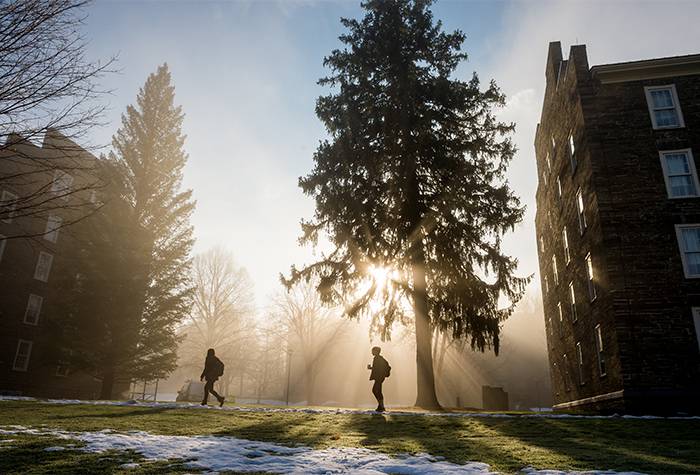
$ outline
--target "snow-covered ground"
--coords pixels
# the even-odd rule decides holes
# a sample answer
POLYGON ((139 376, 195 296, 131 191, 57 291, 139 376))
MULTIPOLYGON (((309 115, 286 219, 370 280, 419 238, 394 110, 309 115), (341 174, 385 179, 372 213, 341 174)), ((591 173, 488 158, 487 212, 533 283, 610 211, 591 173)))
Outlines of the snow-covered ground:
MULTIPOLYGON (((106 401, 62 399, 38 399, 27 397, 0 396, 0 401, 20 400, 25 401, 35 401, 50 404, 76 404, 143 407, 226 411, 276 413, 338 414, 374 414, 374 410, 366 409, 325 408, 291 407, 254 407, 225 405, 223 408, 216 405, 202 406, 198 403, 170 402, 142 402, 133 400, 125 401, 106 401)), ((600 419, 612 418, 639 419, 700 419, 700 416, 678 416, 666 417, 647 415, 638 416, 628 415, 586 415, 551 413, 553 412, 514 414, 478 412, 426 412, 394 410, 390 408, 388 414, 406 416, 455 417, 517 418, 577 418, 600 419)))
MULTIPOLYGON (((99 432, 69 432, 42 428, 36 429, 19 426, 7 426, 0 429, 1 435, 14 435, 25 434, 54 437, 67 441, 80 441, 85 445, 80 447, 70 444, 48 447, 47 451, 76 450, 91 452, 120 451, 133 450, 148 460, 162 460, 185 459, 188 467, 201 469, 213 472, 222 471, 286 473, 307 474, 332 474, 349 473, 361 475, 395 474, 418 475, 484 475, 495 474, 488 464, 476 462, 461 464, 450 463, 441 458, 424 454, 391 456, 363 448, 333 448, 316 450, 306 447, 290 447, 223 436, 179 436, 157 435, 139 431, 120 433, 107 429, 99 432)), ((520 472, 529 475, 570 475, 575 474, 598 475, 641 475, 633 472, 600 471, 568 472, 553 470, 538 470, 527 466, 520 472)), ((138 468, 136 461, 122 465, 122 468, 138 468)))

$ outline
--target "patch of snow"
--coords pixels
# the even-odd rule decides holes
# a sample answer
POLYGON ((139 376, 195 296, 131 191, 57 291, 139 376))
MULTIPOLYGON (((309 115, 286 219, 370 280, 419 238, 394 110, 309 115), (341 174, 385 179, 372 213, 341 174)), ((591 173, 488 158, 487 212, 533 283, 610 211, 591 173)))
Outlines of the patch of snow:
MULTIPOLYGON (((253 441, 224 436, 179 436, 157 435, 146 432, 134 431, 127 433, 105 432, 67 432, 58 430, 22 428, 16 426, 12 429, 0 429, 4 433, 30 433, 69 439, 77 439, 86 445, 78 450, 89 452, 104 452, 109 450, 134 451, 140 454, 147 460, 158 461, 178 459, 184 460, 186 467, 211 471, 264 472, 275 473, 318 474, 349 473, 365 475, 395 474, 416 475, 495 475, 488 464, 477 462, 462 464, 447 462, 442 458, 424 454, 390 456, 364 448, 332 448, 316 450, 306 447, 289 447, 270 443, 253 441)), ((568 472, 553 470, 538 470, 527 466, 521 473, 531 475, 639 475, 631 472, 618 473, 611 471, 568 472)), ((121 468, 137 468, 137 463, 122 464, 121 468)))
POLYGON ((140 465, 139 463, 124 463, 119 466, 119 468, 126 469, 135 469, 141 466, 140 465))
POLYGON ((62 451, 66 450, 66 447, 62 446, 55 446, 51 447, 48 447, 43 449, 43 451, 48 452, 55 452, 62 451))
POLYGON ((37 399, 32 397, 16 396, 0 396, 0 400, 11 401, 36 401, 37 399))

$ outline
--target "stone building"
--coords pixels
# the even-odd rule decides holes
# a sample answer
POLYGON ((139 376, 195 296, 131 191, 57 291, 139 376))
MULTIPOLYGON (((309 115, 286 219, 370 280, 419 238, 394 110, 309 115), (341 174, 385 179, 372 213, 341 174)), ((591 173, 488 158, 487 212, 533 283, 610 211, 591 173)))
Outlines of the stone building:
POLYGON ((546 90, 535 142, 538 176, 536 226, 542 291, 555 409, 659 413, 700 412, 700 186, 695 159, 700 153, 700 54, 594 66, 589 68, 585 45, 572 46, 567 60, 563 58, 560 42, 550 43, 546 66, 546 90))
POLYGON ((76 251, 76 239, 71 224, 87 214, 87 208, 95 203, 95 184, 92 172, 96 158, 56 131, 48 131, 40 146, 15 135, 10 135, 0 151, 0 394, 52 397, 93 398, 99 394, 100 382, 92 376, 74 371, 47 351, 51 337, 51 319, 55 312, 56 280, 63 273, 77 272, 72 261, 76 251))

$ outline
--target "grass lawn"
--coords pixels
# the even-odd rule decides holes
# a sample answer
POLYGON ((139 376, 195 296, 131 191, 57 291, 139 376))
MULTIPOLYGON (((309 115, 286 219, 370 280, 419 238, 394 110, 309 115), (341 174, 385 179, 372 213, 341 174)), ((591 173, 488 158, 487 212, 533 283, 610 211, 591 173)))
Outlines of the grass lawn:
MULTIPOLYGON (((489 463, 494 470, 511 474, 528 465, 541 469, 547 468, 565 470, 606 469, 652 473, 681 474, 700 473, 700 420, 634 419, 584 419, 403 416, 399 415, 272 413, 141 407, 45 404, 40 402, 4 401, 0 403, 0 427, 11 425, 79 431, 98 431, 109 428, 118 431, 141 430, 156 434, 179 435, 224 435, 253 440, 322 448, 343 446, 368 448, 390 454, 426 452, 457 463, 472 461, 489 463)), ((118 468, 124 463, 141 461, 138 453, 85 453, 70 449, 60 452, 44 452, 44 448, 68 443, 44 436, 0 434, 0 439, 15 439, 10 442, 0 443, 0 455, 0 473, 99 473, 127 471, 133 473, 193 472, 178 461, 141 463, 136 471, 118 468)))

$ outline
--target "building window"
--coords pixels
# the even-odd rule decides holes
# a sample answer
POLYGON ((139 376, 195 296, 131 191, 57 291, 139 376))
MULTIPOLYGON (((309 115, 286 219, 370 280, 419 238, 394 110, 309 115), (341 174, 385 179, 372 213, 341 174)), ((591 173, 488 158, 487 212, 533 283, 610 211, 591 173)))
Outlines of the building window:
POLYGON ((554 254, 552 257, 553 278, 554 285, 557 286, 558 284, 558 272, 556 256, 554 254))
POLYGON ((47 221, 46 229, 45 230, 44 239, 53 243, 57 243, 58 235, 59 231, 62 225, 62 218, 58 216, 54 215, 50 215, 47 221))
POLYGON ((39 320, 43 299, 40 295, 30 294, 28 300, 27 306, 25 312, 24 319, 24 323, 31 325, 37 325, 39 320))
POLYGON ((700 186, 698 179, 693 157, 690 148, 685 150, 665 151, 660 152, 661 163, 669 199, 674 198, 697 197, 700 186))
POLYGON ((571 259, 570 256, 570 252, 566 227, 564 227, 562 233, 563 249, 564 247, 565 264, 566 262, 567 266, 571 259))
POLYGON ((585 258, 586 264, 586 275, 588 283, 588 288, 589 296, 591 301, 595 300, 597 296, 596 285, 595 287, 593 268, 591 255, 592 254, 588 253, 585 258))
POLYGON ((563 312, 561 302, 558 302, 557 307, 558 314, 559 318, 559 325, 560 329, 562 328, 563 320, 563 312))
POLYGON ((594 330, 595 334, 595 340, 596 350, 598 357, 598 361, 599 373, 601 377, 606 375, 606 362, 605 358, 604 347, 602 337, 602 333, 600 324, 596 325, 594 330))
POLYGON ((698 347, 700 351, 700 307, 694 307, 693 309, 692 307, 692 312, 694 321, 694 325, 696 333, 696 337, 698 341, 698 347))
POLYGON ((33 342, 25 340, 20 339, 17 345, 16 352, 13 364, 13 370, 18 371, 26 371, 29 365, 29 364, 33 342))
POLYGON ((562 189, 561 180, 559 176, 557 176, 556 183, 557 193, 557 197, 560 201, 562 197, 562 189))
POLYGON ((11 223, 15 215, 18 196, 6 190, 4 190, 0 196, 0 219, 5 223, 11 223))
POLYGON ((576 346, 577 358, 578 362, 578 366, 579 384, 584 385, 585 384, 583 359, 581 343, 577 341, 576 346))
POLYGON ((551 140, 552 150, 554 154, 556 150, 556 142, 554 136, 551 136, 551 140))
POLYGON ((665 85, 667 86, 649 87, 645 87, 645 92, 652 123, 653 129, 673 128, 684 127, 684 123, 682 114, 675 87, 674 85, 665 85))
POLYGON ((48 282, 48 280, 52 264, 53 259, 53 255, 43 251, 41 251, 38 258, 36 267, 35 269, 34 278, 43 282, 48 282))
POLYGON ((547 152, 546 157, 546 162, 548 171, 551 172, 551 160, 549 152, 547 152))
POLYGON ((72 176, 66 172, 62 170, 56 170, 53 181, 51 191, 60 197, 64 200, 67 200, 71 192, 72 185, 74 180, 72 176))
POLYGON ((543 236, 540 236, 539 240, 540 250, 540 251, 543 255, 545 251, 544 240, 543 236))
POLYGON ((569 367, 568 358, 566 354, 563 354, 563 360, 562 364, 563 368, 563 379, 564 387, 565 391, 570 391, 570 383, 569 385, 570 380, 569 367))
POLYGON ((547 175, 545 171, 543 169, 542 174, 542 181, 545 187, 547 186, 547 175))
POLYGON ((7 241, 6 236, 0 234, 0 261, 2 261, 2 259, 5 249, 7 241))
POLYGON ((576 200, 577 204, 578 218, 580 233, 583 234, 587 226, 584 209, 584 203, 582 194, 582 190, 580 188, 577 192, 576 200))
POLYGON ((544 279, 544 284, 545 294, 546 296, 549 292, 549 284, 547 276, 545 274, 544 279))
POLYGON ((570 136, 569 134, 569 153, 571 169, 572 174, 574 173, 577 167, 577 160, 575 154, 575 145, 573 135, 572 133, 570 136))
POLYGON ((56 370, 56 376, 61 377, 67 377, 69 373, 69 366, 66 364, 61 362, 57 365, 56 370))
POLYGON ((577 315, 576 302, 573 281, 571 281, 569 285, 570 302, 571 308, 571 316, 573 322, 577 321, 577 315))
POLYGON ((676 230, 685 276, 687 278, 695 278, 700 277, 700 225, 677 225, 676 230))

